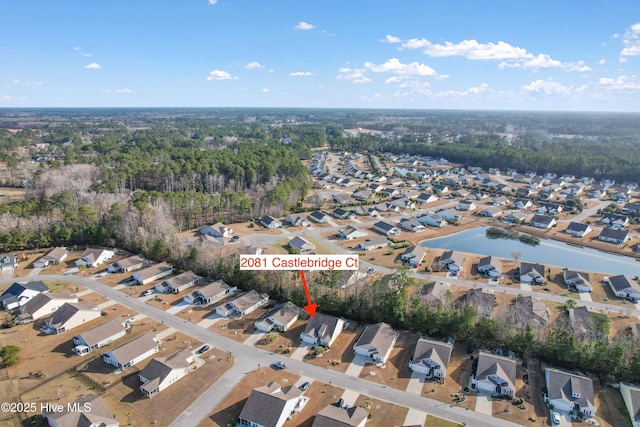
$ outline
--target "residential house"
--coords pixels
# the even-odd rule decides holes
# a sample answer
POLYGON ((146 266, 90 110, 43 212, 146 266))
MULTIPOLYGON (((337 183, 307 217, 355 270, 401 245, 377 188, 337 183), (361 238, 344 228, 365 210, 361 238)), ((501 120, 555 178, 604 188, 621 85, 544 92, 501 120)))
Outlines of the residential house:
POLYGON ((106 353, 102 355, 103 361, 116 367, 123 371, 158 352, 158 342, 153 332, 146 332, 126 342, 106 353))
POLYGON ((16 258, 15 254, 3 254, 1 255, 0 256, 0 271, 11 270, 17 268, 18 264, 17 258, 16 258))
POLYGON ((427 252, 427 248, 419 245, 414 246, 409 246, 401 256, 401 261, 408 263, 411 267, 416 268, 420 265, 424 258, 427 252))
POLYGON ((629 223, 629 219, 627 216, 610 213, 603 214, 603 217, 601 223, 611 228, 616 229, 620 229, 626 227, 629 223))
POLYGON ((386 236, 395 236, 401 233, 399 228, 387 223, 383 221, 380 221, 374 224, 373 223, 372 229, 386 236))
POLYGON ((418 295, 422 302, 428 305, 433 304, 444 303, 450 294, 450 284, 442 282, 435 282, 435 281, 424 285, 418 295))
POLYGON ((388 202, 384 202, 374 206, 375 209, 380 212, 391 212, 398 213, 402 210, 397 206, 393 205, 392 204, 388 202))
POLYGON ((443 252, 438 262, 441 269, 452 272, 461 272, 463 265, 465 259, 463 254, 459 252, 451 250, 443 252))
POLYGON ((140 285, 144 285, 168 276, 173 274, 173 266, 165 262, 160 263, 152 265, 142 270, 135 272, 132 277, 134 282, 140 285))
POLYGON ((631 422, 633 427, 640 427, 640 387, 628 383, 620 382, 620 392, 622 396, 631 422))
POLYGON ((392 197, 396 196, 400 194, 400 192, 398 189, 390 187, 388 187, 383 189, 379 192, 382 197, 392 197))
POLYGON ((557 224, 557 220, 552 216, 545 215, 535 214, 529 222, 530 226, 543 229, 548 229, 552 227, 557 224))
POLYGON ((498 217, 503 214, 503 210, 500 207, 496 206, 492 206, 486 208, 478 213, 479 216, 483 217, 494 218, 498 217))
MULTIPOLYGON (((367 190, 372 191, 370 192, 376 193, 380 192, 385 188, 381 185, 376 183, 371 183, 367 186, 367 190)), ((354 196, 355 198, 355 195, 354 196)))
POLYGON ((320 313, 316 313, 314 317, 310 319, 300 337, 303 342, 312 345, 318 345, 326 347, 330 347, 335 340, 346 326, 346 322, 344 319, 320 313))
POLYGON ((339 230, 339 236, 344 239, 347 240, 352 240, 357 238, 364 237, 368 235, 368 231, 358 229, 352 226, 347 226, 339 230))
POLYGON ((464 298, 465 304, 471 306, 475 309, 477 316, 491 318, 496 304, 496 298, 494 293, 492 290, 484 288, 475 288, 469 290, 464 298))
POLYGON ((603 338, 602 333, 595 328, 595 325, 608 321, 605 313, 595 312, 584 306, 579 307, 573 307, 569 309, 569 321, 574 334, 584 339, 595 340, 603 338))
POLYGON ((200 229, 200 233, 204 235, 208 235, 214 237, 228 238, 233 236, 234 232, 231 228, 220 222, 217 222, 216 224, 204 226, 200 229))
POLYGON ((331 219, 331 217, 323 212, 319 211, 315 211, 310 214, 309 214, 308 218, 313 221, 320 224, 324 223, 328 223, 331 219))
POLYGON ((500 197, 495 198, 490 201, 490 204, 494 206, 504 206, 508 204, 510 200, 508 197, 502 196, 498 196, 500 197))
POLYGON ((332 213, 332 214, 335 218, 344 220, 351 219, 355 219, 357 216, 354 212, 348 211, 342 208, 338 207, 332 213))
POLYGON ((415 209, 417 204, 408 198, 404 197, 400 198, 398 198, 393 200, 389 203, 390 205, 398 208, 401 210, 415 209))
POLYGON ((101 311, 94 303, 65 303, 56 310, 50 318, 46 319, 45 324, 39 329, 46 334, 59 334, 72 329, 82 324, 101 317, 101 311))
POLYGON ((174 353, 166 357, 157 357, 152 359, 138 375, 142 384, 139 388, 141 394, 151 398, 182 378, 192 371, 191 365, 194 361, 194 356, 189 348, 185 348, 174 353))
POLYGON ((300 412, 309 400, 303 396, 303 391, 293 385, 281 386, 275 382, 269 382, 267 385, 254 389, 245 403, 239 416, 239 420, 238 425, 242 426, 257 427, 280 427, 297 412, 300 412))
POLYGON ((640 213, 640 202, 634 202, 632 203, 626 203, 622 209, 623 212, 628 213, 640 213))
POLYGON ((315 244, 314 244, 302 237, 296 236, 290 240, 288 244, 290 248, 297 251, 301 254, 311 253, 315 251, 315 244))
POLYGON ((259 219, 259 222, 263 227, 268 228, 282 228, 283 225, 282 222, 268 215, 266 215, 259 219))
POLYGON ((477 209, 477 205, 472 201, 465 200, 461 200, 457 205, 455 209, 461 211, 471 211, 477 209))
POLYGON ((470 379, 470 388, 476 390, 480 393, 484 392, 494 396, 513 397, 515 392, 515 385, 517 365, 515 359, 510 357, 480 350, 478 354, 477 361, 477 367, 470 379))
POLYGON ((564 282, 570 290, 574 289, 578 292, 592 292, 592 286, 589 280, 589 273, 579 272, 563 268, 563 280, 564 282))
POLYGON ((570 413, 576 416, 580 413, 587 418, 594 417, 596 412, 592 380, 585 376, 576 374, 553 368, 547 367, 545 371, 546 395, 543 397, 546 403, 553 406, 554 410, 563 413, 570 413))
POLYGON ((50 315, 56 311, 66 303, 77 303, 78 299, 76 295, 72 295, 68 292, 64 291, 59 293, 41 292, 35 296, 20 308, 21 318, 28 318, 34 321, 50 315))
POLYGON ((429 203, 434 202, 438 200, 438 197, 431 193, 422 193, 417 197, 416 202, 421 203, 429 203))
POLYGON ((398 225, 401 228, 407 231, 415 232, 424 230, 425 228, 423 224, 421 223, 416 219, 410 219, 405 218, 401 219, 398 225))
POLYGON ((503 217, 502 220, 504 222, 511 225, 516 224, 520 224, 528 222, 530 215, 526 213, 522 212, 511 212, 511 213, 503 217))
POLYGON ((335 203, 339 205, 344 205, 352 203, 353 201, 350 195, 342 193, 332 194, 332 198, 334 202, 335 203))
POLYGON ((300 226, 304 227, 308 227, 310 224, 309 222, 303 215, 299 214, 290 214, 285 217, 284 221, 288 223, 292 226, 296 227, 300 226))
POLYGON ((345 289, 347 287, 352 285, 365 278, 367 274, 365 270, 360 269, 358 270, 343 270, 339 276, 338 284, 339 284, 341 289, 345 289))
POLYGON ((11 310, 22 306, 29 302, 33 298, 40 293, 48 292, 48 287, 41 281, 32 281, 34 282, 20 283, 15 282, 0 295, 0 301, 5 310, 11 310))
POLYGON ((196 274, 191 271, 187 271, 170 278, 160 283, 155 285, 156 291, 160 293, 171 293, 176 294, 193 286, 201 282, 202 277, 196 274))
POLYGON ((272 331, 285 332, 298 320, 301 314, 301 309, 289 300, 276 306, 270 310, 261 318, 254 323, 256 329, 262 332, 268 332, 272 331))
POLYGON ((107 345, 126 335, 126 329, 124 324, 118 317, 107 322, 90 329, 75 336, 72 339, 74 346, 72 351, 78 355, 83 356, 97 349, 107 345))
POLYGON ((426 338, 419 338, 412 357, 409 363, 409 369, 413 372, 425 375, 425 378, 438 378, 445 379, 448 365, 454 344, 453 339, 449 338, 443 341, 426 338))
POLYGON ((449 190, 448 186, 439 184, 435 184, 437 185, 433 185, 433 190, 440 193, 441 194, 445 194, 449 192, 449 190))
POLYGON ((57 265, 66 259, 69 254, 66 247, 55 247, 50 251, 42 257, 33 263, 33 268, 44 268, 50 265, 57 265))
POLYGON ((261 306, 269 302, 269 296, 266 294, 259 294, 256 290, 252 290, 243 293, 232 299, 226 303, 217 307, 215 312, 219 315, 226 318, 236 316, 244 316, 254 311, 261 306))
POLYGON ((530 325, 535 328, 545 326, 549 318, 549 309, 540 299, 530 296, 518 295, 513 299, 508 311, 512 320, 512 322, 518 330, 522 330, 526 325, 530 325))
POLYGON ((545 281, 545 274, 546 266, 536 263, 536 264, 525 262, 521 262, 518 271, 517 277, 521 283, 532 285, 542 285, 545 281))
POLYGON ((367 251, 384 247, 391 245, 391 242, 384 237, 380 236, 376 236, 369 238, 364 241, 358 246, 359 250, 363 250, 367 251))
POLYGON ((200 287, 198 289, 183 297, 183 301, 189 304, 198 305, 207 305, 218 301, 236 292, 237 288, 236 285, 232 287, 222 280, 219 280, 200 287))
POLYGON ((358 206, 353 209, 352 212, 358 215, 365 216, 369 216, 376 217, 378 216, 378 212, 376 208, 374 207, 366 207, 358 206))
POLYGON ((49 426, 54 427, 119 427, 120 425, 113 414, 112 410, 108 407, 104 401, 99 395, 91 394, 82 395, 72 402, 67 403, 67 405, 60 405, 60 408, 52 411, 43 411, 43 416, 46 420, 49 426), (85 409, 90 407, 90 411, 85 409))
POLYGON ((604 278, 603 282, 607 284, 615 295, 617 297, 629 300, 635 302, 640 301, 640 287, 625 275, 616 275, 618 276, 606 277, 604 278))
POLYGON ((107 270, 112 273, 126 272, 130 272, 141 268, 149 262, 141 255, 134 255, 121 260, 114 263, 109 266, 107 270))
POLYGON ((375 198, 375 194, 371 191, 367 190, 362 190, 353 193, 353 197, 359 200, 369 200, 375 198))
POLYGON ((448 221, 460 221, 464 218, 463 217, 462 215, 454 211, 450 210, 440 210, 442 211, 438 211, 436 215, 441 216, 439 217, 443 218, 448 221))
POLYGON ((477 269, 479 273, 491 278, 496 279, 502 276, 502 270, 503 265, 501 260, 493 256, 488 256, 479 259, 478 265, 477 269))
POLYGON ((559 213, 563 211, 563 206, 559 204, 555 203, 541 203, 536 211, 538 214, 545 215, 543 214, 552 215, 559 213))
POLYGON ((598 237, 599 240, 619 245, 626 243, 631 237, 629 231, 620 229, 610 228, 604 228, 601 232, 598 237))
POLYGON ((568 226, 565 231, 566 233, 571 235, 575 237, 583 237, 592 231, 593 231, 589 224, 584 224, 572 221, 568 226))
POLYGON ((115 256, 115 251, 111 250, 95 248, 87 248, 81 255, 79 259, 74 262, 77 267, 85 266, 83 267, 89 268, 96 267, 101 264, 115 256))
POLYGON ((440 228, 446 226, 448 223, 445 218, 441 217, 439 214, 427 215, 426 214, 417 218, 418 221, 429 226, 440 228))
POLYGON ((514 209, 518 210, 522 210, 530 208, 532 204, 531 200, 527 199, 517 199, 515 200, 514 201, 514 209))
POLYGON ((330 404, 315 415, 314 421, 311 427, 365 427, 366 422, 368 421, 369 413, 363 408, 359 406, 345 407, 338 407, 332 404, 330 404))
POLYGON ((356 355, 364 356, 373 363, 378 363, 385 364, 399 335, 391 326, 385 323, 378 323, 376 324, 367 326, 365 330, 358 340, 354 345, 354 350, 356 355))

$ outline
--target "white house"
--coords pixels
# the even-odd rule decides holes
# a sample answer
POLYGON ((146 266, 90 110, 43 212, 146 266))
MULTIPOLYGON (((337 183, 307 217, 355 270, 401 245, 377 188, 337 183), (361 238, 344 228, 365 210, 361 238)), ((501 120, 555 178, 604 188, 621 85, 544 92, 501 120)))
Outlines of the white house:
POLYGON ((392 243, 384 237, 380 236, 375 236, 370 238, 369 238, 362 242, 358 247, 360 250, 364 250, 366 251, 380 248, 388 246, 392 243))
POLYGON ((42 268, 46 267, 50 265, 55 265, 59 264, 66 259, 69 253, 66 247, 56 247, 42 257, 38 260, 33 263, 33 268, 42 268))
POLYGON ((311 224, 309 222, 303 215, 299 214, 290 214, 285 217, 284 221, 288 223, 292 226, 298 227, 297 226, 307 227, 311 224))
POLYGON ((259 294, 256 290, 252 290, 243 293, 232 299, 226 303, 221 305, 216 308, 216 313, 222 317, 243 316, 255 311, 259 307, 268 303, 270 297, 266 294, 259 294))
POLYGON ((599 240, 619 245, 623 244, 628 241, 631 237, 629 231, 620 229, 612 228, 603 228, 598 238, 599 240))
POLYGON ((254 389, 245 403, 239 416, 239 425, 253 427, 280 427, 297 412, 301 411, 309 400, 303 396, 303 391, 293 385, 289 385, 282 387, 277 382, 270 382, 265 386, 254 389))
POLYGON ((282 226, 282 222, 268 215, 266 215, 261 218, 260 217, 259 223, 266 228, 281 228, 282 226))
POLYGON ((416 201, 420 203, 429 203, 434 202, 438 200, 438 197, 431 193, 422 193, 417 197, 416 201))
POLYGON ((149 262, 141 255, 134 255, 113 263, 107 269, 110 273, 129 272, 139 269, 145 266, 149 262))
POLYGON ((147 364, 143 370, 138 373, 139 378, 142 383, 139 388, 140 392, 147 397, 151 398, 182 378, 192 371, 191 365, 194 361, 194 357, 191 351, 185 348, 174 353, 167 357, 160 357, 154 358, 147 364))
POLYGON ((364 237, 368 235, 368 231, 358 229, 352 226, 347 226, 339 230, 339 233, 340 237, 346 240, 352 240, 357 238, 364 237))
POLYGON ((445 378, 446 376, 448 363, 452 352, 454 343, 451 338, 444 341, 420 338, 417 343, 411 360, 409 364, 409 370, 423 375, 427 378, 445 378))
POLYGON ((456 210, 463 211, 471 211, 477 209, 477 205, 471 201, 466 200, 462 200, 457 204, 456 209, 456 210))
POLYGON ((387 223, 383 221, 380 221, 374 224, 373 223, 372 229, 386 236, 395 236, 401 233, 399 228, 387 223))
POLYGON ((610 227, 615 229, 622 228, 626 227, 629 223, 629 218, 626 216, 610 213, 608 213, 603 215, 601 222, 606 225, 610 227))
POLYGON ((99 395, 89 394, 79 396, 76 400, 65 405, 60 405, 62 409, 49 412, 44 410, 43 415, 51 427, 76 427, 80 426, 93 427, 119 427, 120 425, 110 409, 99 395), (90 411, 86 411, 85 408, 90 408, 90 411))
POLYGON ((15 282, 0 295, 0 300, 5 310, 11 310, 22 306, 29 302, 33 298, 40 293, 48 292, 48 287, 41 281, 35 281, 22 284, 15 282))
POLYGON ((465 260, 464 256, 459 252, 451 250, 443 252, 439 260, 439 265, 442 269, 453 272, 458 272, 462 270, 464 260, 465 260))
POLYGON ((200 233, 204 235, 208 235, 214 237, 223 237, 225 238, 232 237, 234 233, 232 229, 224 224, 220 222, 211 225, 205 226, 200 229, 200 233))
POLYGON ((404 218, 399 222, 398 226, 403 229, 407 231, 416 232, 421 231, 425 229, 424 225, 421 223, 416 219, 410 219, 404 218))
POLYGON ((470 378, 470 388, 479 392, 487 393, 491 395, 513 397, 515 392, 515 385, 517 365, 515 359, 481 350, 478 355, 476 370, 470 378))
POLYGON ((426 214, 417 218, 418 221, 429 226, 440 228, 446 226, 448 223, 445 218, 437 214, 430 215, 426 214))
POLYGON ((530 226, 543 229, 548 229, 557 224, 556 219, 552 216, 535 214, 529 222, 530 226))
POLYGON ((391 326, 385 323, 378 323, 367 327, 354 346, 355 354, 365 356, 374 363, 386 363, 388 358, 399 335, 391 326))
POLYGON ((123 371, 145 359, 151 356, 158 351, 158 344, 154 332, 147 332, 136 337, 126 342, 106 353, 102 357, 105 363, 110 364, 123 371))
POLYGON ((310 220, 311 220, 317 223, 327 223, 331 220, 330 216, 320 211, 315 211, 308 215, 310 220))
POLYGON ((290 328, 300 316, 301 312, 299 307, 289 301, 287 301, 276 306, 267 313, 260 319, 254 323, 256 329, 262 332, 278 331, 283 332, 290 328))
POLYGON ((630 279, 624 275, 616 275, 618 276, 605 277, 603 281, 608 284, 612 291, 617 297, 633 301, 640 301, 640 287, 630 279))
POLYGON ((44 325, 39 329, 46 334, 59 334, 74 328, 85 323, 100 317, 101 313, 100 309, 93 303, 65 303, 53 313, 53 315, 46 320, 44 325))
POLYGON ((222 280, 219 280, 200 287, 189 294, 183 297, 183 301, 189 304, 198 305, 206 305, 217 302, 223 298, 236 292, 237 287, 232 287, 222 280))
POLYGON ((16 254, 4 254, 0 255, 0 271, 12 270, 18 267, 18 261, 15 255, 16 254))
POLYGON ((420 265, 424 258, 427 252, 427 248, 419 245, 414 246, 409 246, 401 256, 401 261, 409 263, 409 265, 415 268, 420 265))
POLYGON ((503 209, 498 206, 490 206, 485 209, 479 212, 478 215, 482 217, 493 218, 498 217, 503 214, 503 209))
POLYGON ((160 293, 172 293, 176 294, 193 286, 201 281, 202 277, 196 274, 191 271, 187 271, 165 280, 161 283, 155 285, 156 291, 160 293))
POLYGON ((534 264, 525 262, 521 262, 518 272, 519 279, 521 283, 528 284, 532 285, 543 284, 545 280, 545 274, 546 266, 539 264, 534 264))
POLYGON ((116 318, 81 333, 73 337, 73 342, 74 346, 72 351, 77 354, 83 356, 95 350, 95 349, 103 347, 126 335, 126 329, 121 319, 116 318))
POLYGON ((591 379, 581 375, 574 374, 553 368, 545 368, 545 380, 547 393, 544 397, 545 402, 553 406, 556 411, 564 413, 571 413, 575 416, 579 412, 588 418, 595 416, 596 410, 594 403, 593 385, 591 379))
POLYGON ((640 427, 640 387, 628 383, 620 382, 620 392, 622 396, 630 419, 633 427, 640 427))
POLYGON ((312 345, 320 345, 329 348, 342 331, 346 323, 344 319, 320 313, 316 313, 314 317, 310 319, 306 326, 304 331, 300 335, 303 342, 312 345))
POLYGON ((66 291, 64 292, 56 293, 44 292, 38 294, 20 308, 21 316, 23 319, 25 314, 32 320, 36 320, 50 315, 56 311, 66 303, 77 303, 78 299, 76 295, 72 295, 66 291))
POLYGON ((572 221, 568 226, 565 231, 566 233, 571 235, 575 237, 582 237, 586 235, 592 231, 592 229, 589 224, 584 224, 572 221))
POLYGON ((591 292, 592 286, 589 280, 589 273, 579 272, 563 268, 563 279, 565 284, 567 285, 568 289, 574 289, 578 292, 591 292))
POLYGON ((501 277, 502 273, 502 261, 495 257, 491 256, 487 256, 479 259, 478 266, 478 272, 486 276, 493 278, 497 278, 501 277))
POLYGON ((301 254, 311 253, 311 252, 315 251, 315 244, 309 241, 304 238, 299 236, 295 236, 290 240, 288 244, 291 249, 295 249, 301 254))
POLYGON ((451 221, 460 221, 464 218, 463 217, 462 215, 454 211, 450 210, 442 210, 438 212, 435 214, 446 220, 451 221))
POLYGON ((165 262, 163 262, 158 264, 152 265, 142 270, 135 272, 132 276, 135 282, 141 285, 144 285, 168 276, 173 274, 173 266, 165 262))
POLYGON ((75 261, 75 265, 78 267, 83 266, 87 268, 96 267, 101 264, 115 256, 115 251, 111 250, 95 248, 87 248, 81 255, 80 259, 75 261))

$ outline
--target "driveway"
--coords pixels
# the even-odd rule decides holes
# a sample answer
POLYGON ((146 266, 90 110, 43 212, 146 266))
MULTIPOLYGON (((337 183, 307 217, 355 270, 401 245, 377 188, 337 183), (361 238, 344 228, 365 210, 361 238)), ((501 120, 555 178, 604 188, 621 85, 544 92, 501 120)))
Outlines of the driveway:
POLYGON ((492 400, 490 396, 486 394, 478 394, 476 398, 475 411, 479 413, 484 414, 491 416, 492 414, 492 400))

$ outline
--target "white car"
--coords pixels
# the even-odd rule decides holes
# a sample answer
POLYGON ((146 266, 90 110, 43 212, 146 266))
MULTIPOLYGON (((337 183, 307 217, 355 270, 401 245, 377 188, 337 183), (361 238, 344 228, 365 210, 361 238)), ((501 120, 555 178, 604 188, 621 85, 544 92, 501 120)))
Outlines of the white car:
POLYGON ((552 412, 552 421, 553 425, 557 425, 561 423, 561 421, 560 414, 557 412, 552 412))

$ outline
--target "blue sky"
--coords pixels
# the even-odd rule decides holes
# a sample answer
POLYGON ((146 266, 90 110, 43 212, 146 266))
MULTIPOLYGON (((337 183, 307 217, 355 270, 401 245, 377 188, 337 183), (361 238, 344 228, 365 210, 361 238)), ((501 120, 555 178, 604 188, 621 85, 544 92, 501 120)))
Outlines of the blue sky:
POLYGON ((4 0, 0 4, 0 107, 288 107, 417 108, 640 111, 640 2, 633 0, 493 1, 369 0, 162 0, 60 1, 4 0))

